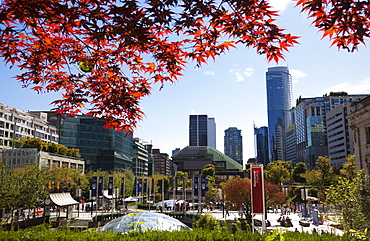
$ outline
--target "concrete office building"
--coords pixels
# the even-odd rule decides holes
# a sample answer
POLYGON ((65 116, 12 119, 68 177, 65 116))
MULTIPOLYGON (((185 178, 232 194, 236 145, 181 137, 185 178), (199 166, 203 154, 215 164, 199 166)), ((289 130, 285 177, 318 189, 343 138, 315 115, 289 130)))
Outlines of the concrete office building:
POLYGON ((331 165, 339 165, 344 163, 348 160, 345 159, 351 154, 354 154, 354 150, 352 136, 349 129, 347 115, 347 105, 342 104, 329 111, 326 115, 327 136, 328 148, 328 155, 331 159, 331 165))
POLYGON ((354 102, 348 105, 348 118, 354 145, 356 164, 357 171, 358 170, 364 169, 364 174, 370 175, 370 149, 368 148, 370 143, 370 96, 358 102, 354 102))
POLYGON ((242 139, 241 130, 239 130, 235 127, 231 127, 225 130, 224 141, 224 154, 229 157, 231 158, 240 164, 243 165, 243 144, 242 139))
POLYGON ((284 66, 279 66, 275 67, 270 67, 266 73, 267 106, 268 122, 268 132, 269 156, 270 162, 278 160, 286 161, 285 128, 291 124, 290 118, 291 98, 291 76, 289 73, 288 67, 284 66))
POLYGON ((210 118, 209 119, 207 115, 190 115, 189 118, 189 146, 210 146, 216 148, 216 127, 215 120, 214 118, 210 118))
POLYGON ((171 174, 171 162, 167 153, 162 153, 161 154, 160 149, 153 149, 152 151, 152 155, 154 159, 154 173, 157 174, 157 173, 166 176, 170 176, 171 174))
POLYGON ((2 160, 5 168, 22 168, 28 165, 33 165, 37 164, 39 168, 59 168, 66 167, 77 170, 82 173, 86 172, 85 171, 85 162, 80 158, 71 157, 47 152, 40 151, 36 148, 19 148, 15 149, 8 149, 0 150, 2 153, 2 160))
POLYGON ((56 127, 50 124, 47 120, 47 114, 41 112, 38 116, 31 113, 22 111, 13 107, 6 105, 0 103, 0 149, 12 149, 12 144, 10 139, 14 139, 18 140, 22 137, 35 138, 40 138, 44 142, 53 143, 57 144, 59 140, 56 127))
POLYGON ((137 177, 148 176, 148 151, 145 146, 139 138, 134 138, 133 141, 133 154, 132 161, 133 159, 132 168, 133 172, 137 177))

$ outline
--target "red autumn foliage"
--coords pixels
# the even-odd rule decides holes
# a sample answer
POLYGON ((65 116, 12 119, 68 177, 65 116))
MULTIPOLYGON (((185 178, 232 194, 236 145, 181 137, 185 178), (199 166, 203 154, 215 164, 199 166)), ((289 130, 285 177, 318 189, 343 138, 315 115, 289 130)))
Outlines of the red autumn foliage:
MULTIPOLYGON (((249 207, 251 206, 251 184, 249 178, 230 178, 225 182, 221 184, 225 197, 225 201, 229 201, 235 204, 238 209, 242 207, 242 203, 249 207)), ((265 180, 264 182, 265 198, 266 207, 273 206, 277 204, 284 204, 286 201, 286 197, 282 191, 280 186, 276 185, 270 183, 265 180)))
MULTIPOLYGON (((188 61, 195 61, 198 66, 240 44, 256 49, 258 54, 264 54, 269 62, 283 59, 283 52, 297 43, 297 37, 285 32, 275 24, 276 11, 272 11, 267 1, 261 0, 233 0, 216 2, 212 0, 149 0, 145 1, 125 0, 118 1, 114 0, 2 0, 0 6, 0 55, 10 67, 17 66, 24 72, 15 77, 25 86, 39 92, 58 91, 62 93, 62 98, 53 102, 58 113, 66 115, 74 115, 83 111, 90 115, 103 118, 106 122, 106 127, 129 130, 133 129, 144 114, 139 105, 141 99, 150 94, 153 83, 175 82, 188 61)), ((317 19, 313 22, 324 31, 324 35, 333 38, 333 44, 348 48, 352 45, 355 47, 367 37, 369 26, 364 23, 365 14, 358 13, 361 19, 353 19, 350 26, 344 25, 344 21, 350 19, 356 9, 368 12, 364 4, 341 1, 351 3, 349 7, 341 6, 338 1, 307 1, 301 0, 296 3, 317 19), (335 3, 336 12, 327 16, 321 6, 325 3, 335 3), (339 9, 344 9, 343 18, 337 17, 328 22, 329 17, 340 13, 339 9), (357 32, 352 34, 347 32, 357 27, 357 32)))
POLYGON ((309 17, 313 18, 313 23, 319 30, 323 32, 323 37, 330 37, 332 45, 336 45, 339 49, 342 48, 352 52, 357 49, 360 43, 365 44, 365 39, 370 37, 370 6, 369 1, 341 0, 297 0, 297 6, 301 7, 301 11, 308 13, 309 17))

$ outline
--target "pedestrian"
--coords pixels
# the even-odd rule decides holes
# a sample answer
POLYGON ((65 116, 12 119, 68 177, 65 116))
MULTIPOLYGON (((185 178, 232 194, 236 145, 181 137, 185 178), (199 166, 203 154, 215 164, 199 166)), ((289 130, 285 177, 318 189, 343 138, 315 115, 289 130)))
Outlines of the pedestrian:
POLYGON ((227 206, 226 208, 226 216, 230 216, 229 212, 229 208, 227 206))

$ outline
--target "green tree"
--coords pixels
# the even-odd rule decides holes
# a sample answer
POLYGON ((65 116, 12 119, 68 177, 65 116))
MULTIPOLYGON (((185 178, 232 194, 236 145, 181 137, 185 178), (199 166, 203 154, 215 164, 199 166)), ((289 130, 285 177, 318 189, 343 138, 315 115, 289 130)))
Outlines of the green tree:
POLYGON ((208 190, 206 194, 206 200, 211 201, 213 201, 219 199, 218 194, 218 190, 215 185, 216 179, 216 173, 215 166, 212 164, 208 164, 204 166, 204 167, 201 171, 201 175, 206 177, 206 178, 208 181, 208 190))
POLYGON ((337 184, 331 186, 327 191, 327 202, 331 205, 335 207, 341 213, 343 227, 347 230, 352 229, 363 231, 368 228, 370 228, 370 202, 369 197, 370 193, 370 189, 369 185, 370 181, 370 177, 362 172, 364 171, 359 171, 355 179, 351 180, 343 177, 339 177, 337 184))
POLYGON ((209 176, 215 178, 216 171, 215 170, 215 166, 212 164, 208 164, 206 165, 205 165, 203 169, 201 171, 201 175, 204 176, 208 177, 209 176))
POLYGON ((276 185, 280 185, 290 180, 291 178, 291 171, 292 169, 291 162, 277 161, 275 161, 268 164, 264 172, 265 178, 268 182, 269 182, 276 185))
POLYGON ((328 186, 335 183, 336 177, 336 176, 333 169, 331 165, 331 159, 328 157, 319 156, 316 162, 316 169, 320 171, 319 181, 319 185, 322 186, 328 186))
POLYGON ((312 169, 313 170, 309 170, 306 172, 301 174, 302 177, 306 179, 307 185, 312 186, 317 186, 321 185, 321 181, 320 179, 322 175, 320 170, 312 169))
MULTIPOLYGON (((23 168, 9 169, 5 169, 2 165, 0 168, 0 203, 1 207, 9 209, 12 214, 14 210, 24 208, 32 208, 36 206, 42 199, 46 197, 47 191, 45 187, 47 182, 47 177, 45 169, 39 169, 37 165, 30 165, 23 168)), ((12 223, 15 220, 11 219, 12 223)))
POLYGON ((180 184, 183 186, 184 184, 186 188, 187 185, 187 182, 189 178, 188 179, 188 174, 187 172, 179 171, 177 173, 176 171, 175 177, 179 178, 178 179, 178 183, 180 180, 180 184), (182 182, 185 181, 185 183, 182 182))
POLYGON ((43 141, 39 138, 25 138, 24 141, 23 148, 36 148, 40 151, 42 151, 43 143, 43 141))
POLYGON ((357 174, 356 166, 355 155, 348 155, 346 164, 345 162, 343 166, 344 167, 340 170, 340 174, 344 177, 350 180, 354 180, 356 178, 357 174))
POLYGON ((60 144, 56 144, 58 145, 58 150, 57 154, 63 155, 67 156, 68 154, 68 148, 65 146, 60 144))
MULTIPOLYGON (((67 167, 55 167, 48 170, 48 179, 54 183, 59 182, 60 188, 69 191, 73 188, 77 186, 80 181, 80 185, 81 183, 81 179, 83 175, 78 171, 78 170, 67 167)), ((82 186, 86 187, 84 181, 82 186)))
POLYGON ((31 165, 24 168, 19 169, 16 171, 21 178, 23 183, 20 188, 22 204, 29 209, 35 208, 38 203, 48 195, 48 190, 45 188, 48 180, 48 170, 43 168, 39 169, 38 165, 31 165))
POLYGON ((59 149, 60 145, 55 143, 48 143, 48 151, 51 153, 55 153, 56 155, 59 151, 59 149))
POLYGON ((306 164, 302 162, 298 162, 293 169, 292 176, 292 177, 295 183, 296 182, 301 183, 305 183, 306 181, 306 179, 300 175, 306 173, 307 169, 306 164))

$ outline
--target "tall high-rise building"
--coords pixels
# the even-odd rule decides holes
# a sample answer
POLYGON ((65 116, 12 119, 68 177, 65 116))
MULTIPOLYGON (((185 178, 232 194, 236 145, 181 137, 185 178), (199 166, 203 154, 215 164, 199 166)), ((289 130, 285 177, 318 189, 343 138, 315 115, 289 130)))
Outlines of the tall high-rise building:
POLYGON ((284 66, 278 66, 276 67, 270 67, 266 73, 267 104, 268 124, 268 133, 269 157, 270 161, 274 161, 279 160, 286 161, 285 136, 285 128, 291 124, 290 116, 291 100, 291 76, 289 73, 288 67, 284 66))
POLYGON ((242 139, 241 130, 239 130, 235 127, 231 127, 225 130, 224 141, 224 154, 229 157, 231 158, 240 164, 243 165, 243 150, 242 139))
POLYGON ((216 127, 215 120, 214 118, 210 118, 209 119, 207 115, 190 115, 189 118, 189 146, 210 146, 216 148, 216 127))
POLYGON ((269 163, 268 146, 268 127, 265 126, 258 128, 255 126, 254 127, 255 143, 256 159, 257 163, 262 163, 260 164, 266 165, 269 163))

